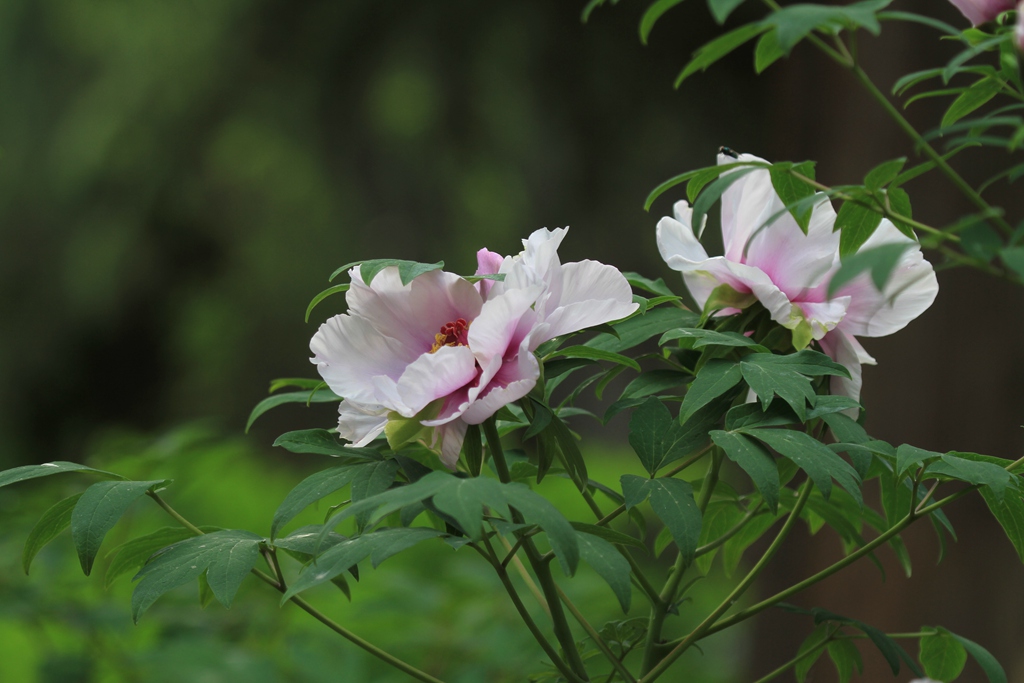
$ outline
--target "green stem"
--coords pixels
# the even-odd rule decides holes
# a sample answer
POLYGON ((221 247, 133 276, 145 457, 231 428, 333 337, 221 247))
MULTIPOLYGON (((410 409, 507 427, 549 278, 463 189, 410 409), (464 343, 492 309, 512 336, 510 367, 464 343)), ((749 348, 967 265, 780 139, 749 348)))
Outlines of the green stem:
POLYGON ((756 680, 754 683, 767 683, 781 675, 804 659, 812 655, 816 654, 819 648, 824 646, 835 637, 832 633, 826 635, 822 640, 771 672, 765 676, 756 680))
POLYGON ((487 548, 490 555, 480 552, 493 566, 509 596, 528 629, 555 666, 569 680, 579 680, 563 660, 541 631, 527 609, 514 586, 506 569, 498 559, 491 545, 487 542, 487 548))
POLYGON ((744 517, 734 526, 717 539, 697 548, 694 554, 695 558, 705 554, 721 546, 745 527, 747 523, 754 518, 761 508, 760 504, 753 507, 745 513, 744 517))
POLYGON ((946 232, 893 211, 891 207, 865 202, 844 192, 834 190, 830 187, 795 171, 789 170, 789 174, 802 182, 823 192, 829 193, 833 197, 846 201, 851 201, 863 207, 881 214, 885 217, 897 222, 905 223, 919 230, 937 238, 957 242, 961 241, 959 236, 946 232))
MULTIPOLYGON (((553 629, 573 673, 584 681, 589 680, 585 666, 576 647, 574 638, 559 599, 557 589, 548 563, 543 561, 532 539, 526 538, 523 543, 523 548, 550 607, 553 629)), ((483 430, 492 461, 501 481, 510 484, 511 479, 496 426, 495 418, 490 417, 483 424, 483 430)), ((514 512, 514 521, 522 522, 521 514, 514 512)))
POLYGON ((667 670, 692 644, 710 632, 719 618, 725 613, 752 584, 756 578, 776 553, 795 525, 812 490, 811 480, 806 480, 791 513, 771 544, 764 554, 750 571, 722 603, 699 625, 687 636, 680 641, 653 669, 642 678, 640 683, 651 683, 667 670))
MULTIPOLYGON (((687 568, 684 564, 683 555, 678 553, 669 576, 657 600, 652 605, 641 671, 643 677, 652 670, 657 662, 659 652, 663 646, 661 642, 661 633, 670 607, 674 602, 679 585, 687 568)), ((716 448, 712 452, 713 458, 699 495, 698 507, 703 515, 709 503, 718 480, 718 476, 723 458, 721 450, 716 448)))
POLYGON ((205 535, 203 531, 194 525, 182 516, 175 510, 157 493, 153 491, 147 491, 147 495, 155 501, 159 506, 182 526, 189 530, 195 535, 205 535))
MULTIPOLYGON (((354 634, 335 622, 298 596, 291 596, 290 601, 302 609, 336 633, 372 655, 377 657, 395 668, 424 683, 444 683, 439 679, 418 669, 354 634)), ((175 510, 156 492, 148 492, 149 496, 166 512, 180 524, 196 535, 202 535, 205 533, 182 516, 175 510)), ((253 567, 251 572, 261 580, 282 593, 286 590, 283 580, 279 580, 253 567)))
POLYGON ((584 616, 572 602, 560 587, 558 587, 558 593, 564 603, 572 615, 573 615, 613 666, 616 671, 621 675, 626 683, 636 683, 636 680, 622 662, 614 653, 584 616))
POLYGON ((857 79, 873 98, 877 100, 882 107, 898 125, 950 181, 978 208, 992 217, 994 222, 1007 234, 1013 234, 1013 228, 980 196, 917 131, 901 113, 877 87, 863 69, 856 63, 849 68, 857 79))

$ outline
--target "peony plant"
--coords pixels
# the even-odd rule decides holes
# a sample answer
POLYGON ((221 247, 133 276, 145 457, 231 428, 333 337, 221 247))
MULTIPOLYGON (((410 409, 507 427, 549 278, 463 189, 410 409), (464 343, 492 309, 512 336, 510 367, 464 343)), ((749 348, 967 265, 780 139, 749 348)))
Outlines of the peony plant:
MULTIPOLYGON (((307 311, 343 292, 347 310, 326 320, 309 342, 319 377, 278 380, 249 421, 279 405, 337 401, 339 422, 287 432, 274 443, 288 451, 331 458, 322 469, 298 483, 259 531, 200 527, 171 507, 165 479, 138 480, 64 461, 0 472, 0 486, 60 473, 86 473, 101 480, 48 509, 26 543, 26 570, 39 549, 69 527, 83 571, 91 573, 104 538, 136 499, 151 498, 176 524, 133 539, 115 551, 116 575, 135 572, 132 608, 136 621, 172 588, 198 581, 204 598, 229 606, 250 574, 345 639, 417 681, 439 683, 444 667, 414 664, 365 639, 306 599, 333 586, 358 600, 349 579, 422 542, 491 574, 537 644, 535 681, 652 683, 668 674, 687 677, 681 657, 712 635, 738 626, 769 609, 787 609, 806 617, 806 641, 791 657, 756 680, 762 683, 793 674, 799 682, 826 653, 843 683, 864 666, 857 639, 868 639, 895 675, 945 683, 959 678, 971 658, 990 683, 1006 683, 1006 672, 980 643, 935 625, 899 636, 919 641, 916 658, 887 633, 850 615, 789 603, 808 587, 879 551, 892 552, 909 575, 912 561, 900 534, 927 518, 943 540, 954 528, 943 510, 965 496, 979 494, 1024 560, 1024 457, 956 451, 936 452, 872 437, 860 403, 861 364, 874 362, 859 340, 896 333, 925 311, 938 295, 937 267, 971 267, 1018 284, 1024 277, 1024 226, 1017 207, 992 207, 981 190, 1024 175, 1020 11, 1009 2, 953 1, 974 26, 961 30, 929 16, 889 10, 887 0, 821 5, 766 3, 765 16, 728 30, 696 51, 676 84, 755 39, 755 69, 763 71, 804 41, 851 74, 914 142, 922 158, 882 160, 860 183, 827 185, 817 180, 813 162, 773 162, 723 148, 715 165, 682 173, 653 190, 646 204, 685 185, 685 196, 646 236, 687 290, 590 260, 562 264, 557 252, 567 230, 536 230, 514 257, 480 249, 474 276, 444 272, 443 265, 384 258, 347 264, 330 276, 349 278, 315 295, 307 311), (953 97, 935 131, 917 132, 865 72, 854 49, 858 31, 878 32, 891 21, 909 21, 959 42, 963 50, 949 64, 906 76, 891 86, 896 98, 939 78, 942 87, 915 96, 953 97), (791 534, 824 527, 840 540, 844 558, 771 594, 756 582, 791 534), (977 210, 937 227, 915 220, 906 184, 929 171, 942 174, 977 210), (591 477, 586 443, 610 418, 628 412, 629 445, 637 459, 612 482, 591 477), (600 624, 572 592, 571 577, 585 563, 607 584, 625 617, 600 624), (993 146, 1010 163, 977 188, 953 167, 960 150, 993 146), (545 478, 571 481, 583 508, 561 509, 545 496, 545 478), (712 255, 702 241, 711 207, 719 200, 723 253, 712 255), (330 503, 320 524, 295 527, 296 517, 320 501, 330 503), (603 402, 598 414, 576 402, 591 390, 603 402), (710 575, 726 591, 701 594, 710 575)), ((640 28, 644 39, 675 2, 657 1, 646 11, 640 28)), ((708 0, 714 17, 723 25, 743 0, 708 0)))

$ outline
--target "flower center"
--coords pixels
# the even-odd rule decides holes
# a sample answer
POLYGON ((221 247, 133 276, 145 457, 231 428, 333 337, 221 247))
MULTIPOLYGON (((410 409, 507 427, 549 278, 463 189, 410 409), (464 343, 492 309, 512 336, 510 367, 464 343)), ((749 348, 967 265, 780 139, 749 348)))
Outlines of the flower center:
POLYGON ((464 319, 460 318, 454 321, 444 324, 436 335, 430 353, 434 353, 444 346, 453 346, 468 345, 468 333, 469 323, 464 319))

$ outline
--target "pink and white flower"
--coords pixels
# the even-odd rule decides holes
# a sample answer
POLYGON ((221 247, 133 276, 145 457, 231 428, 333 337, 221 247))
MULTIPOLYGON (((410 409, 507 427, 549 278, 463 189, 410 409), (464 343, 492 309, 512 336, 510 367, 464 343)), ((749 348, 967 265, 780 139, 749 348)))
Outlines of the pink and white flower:
POLYGON ((1017 22, 1015 32, 1015 36, 1018 49, 1022 52, 1024 52, 1024 0, 1022 0, 1017 9, 1017 22))
POLYGON ((311 340, 312 361, 331 390, 344 398, 339 408, 339 435, 359 447, 367 444, 387 429, 389 422, 416 419, 426 430, 427 441, 449 468, 455 469, 468 424, 480 424, 503 406, 525 396, 536 384, 541 368, 533 350, 550 338, 624 317, 636 310, 629 285, 617 269, 592 261, 560 264, 556 249, 567 231, 542 229, 531 234, 519 256, 503 258, 484 249, 478 252, 478 275, 501 273, 505 281, 481 280, 475 284, 445 271, 429 271, 403 286, 396 267, 385 268, 367 285, 356 267, 350 271, 351 286, 346 295, 349 311, 325 322, 311 340))
MULTIPOLYGON (((866 272, 840 288, 831 299, 827 294, 828 284, 840 265, 839 252, 840 233, 833 231, 836 214, 825 194, 813 208, 807 233, 803 233, 773 188, 768 170, 757 168, 733 183, 722 196, 723 256, 709 257, 692 225, 692 208, 683 200, 674 206, 675 217, 663 217, 656 228, 660 253, 670 267, 682 273, 687 287, 702 308, 715 288, 724 284, 741 294, 750 294, 766 308, 774 321, 818 342, 823 351, 848 368, 852 379, 834 378, 832 391, 858 399, 861 386, 861 364, 876 363, 862 347, 856 337, 880 337, 900 330, 930 306, 939 290, 934 271, 922 255, 919 246, 885 219, 861 248, 868 249, 892 242, 909 244, 883 291, 877 290, 866 272)), ((753 155, 741 155, 739 161, 764 162, 753 155)), ((720 154, 719 165, 737 160, 720 154)))
POLYGON ((999 14, 1014 9, 1018 0, 949 0, 958 10, 976 26, 996 19, 999 14))

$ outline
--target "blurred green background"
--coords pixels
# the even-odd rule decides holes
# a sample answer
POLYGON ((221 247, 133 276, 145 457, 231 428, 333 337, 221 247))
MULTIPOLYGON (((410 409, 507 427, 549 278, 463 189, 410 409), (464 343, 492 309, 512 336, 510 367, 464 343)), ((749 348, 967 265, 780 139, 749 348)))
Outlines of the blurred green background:
MULTIPOLYGON (((301 314, 336 266, 356 259, 388 256, 446 263, 451 270, 471 272, 480 246, 510 254, 534 228, 571 225, 562 260, 592 258, 678 282, 656 256, 653 225, 678 196, 665 197, 647 214, 642 201, 655 185, 676 173, 712 163, 719 144, 775 159, 820 159, 818 177, 832 184, 854 182, 877 162, 914 151, 844 78, 801 49, 757 80, 746 49, 675 91, 670 86, 689 52, 718 32, 702 3, 685 3, 662 19, 645 48, 636 35, 643 2, 599 9, 584 26, 578 2, 448 2, 0 0, 0 468, 59 459, 150 467, 179 480, 169 495, 198 523, 266 530, 274 507, 292 485, 322 463, 269 449, 274 437, 285 430, 333 424, 332 407, 285 408, 265 416, 243 437, 244 418, 274 377, 312 375, 307 339, 342 302, 329 299, 305 325, 301 314), (214 496, 199 475, 223 482, 214 496)), ((37 516, 57 498, 82 489, 80 479, 1 490, 0 681, 235 681, 402 680, 296 611, 278 611, 274 595, 253 584, 229 612, 214 604, 201 613, 187 590, 158 603, 138 628, 130 625, 127 579, 105 592, 100 577, 82 578, 65 537, 40 556, 29 580, 19 570, 20 545, 37 516)), ((943 273, 939 303, 904 334, 867 344, 882 365, 867 371, 865 394, 872 434, 940 450, 965 448, 1007 456, 1020 453, 1023 322, 1004 316, 1024 304, 1020 293, 972 273, 943 273), (978 355, 976 324, 1001 316, 978 355)), ((326 592, 321 598, 354 630, 458 681, 515 681, 538 669, 538 657, 505 601, 485 600, 496 588, 477 563, 434 548, 392 560, 358 584, 352 605, 326 592)), ((931 618, 986 644, 1009 665, 1023 632, 1020 564, 988 519, 968 508, 963 519, 986 530, 963 539, 939 577, 931 573, 929 538, 913 539, 925 577, 907 586, 892 568, 886 595, 873 569, 823 589, 812 602, 897 630, 912 630, 931 618), (981 551, 1008 568, 985 582, 969 581, 972 555, 981 551)), ((763 673, 789 657, 808 629, 770 620, 688 662, 693 681, 740 681, 748 670, 763 673)), ((926 30, 895 25, 862 48, 884 87, 906 71, 936 65, 948 52, 926 30)), ((910 188, 920 219, 944 225, 965 208, 938 182, 925 179, 910 188)), ((838 550, 832 538, 794 544, 766 583, 804 575, 838 550)), ((613 597, 598 579, 585 575, 571 584, 582 601, 615 617, 613 597)), ((629 453, 612 448, 592 456, 608 482, 632 466, 629 453)), ((956 10, 933 0, 907 0, 899 5, 958 22, 956 10)), ((131 524, 144 531, 166 523, 141 504, 131 524)), ((910 113, 924 128, 937 121, 936 107, 924 102, 910 113)), ((965 156, 968 172, 985 178, 989 159, 965 156)), ((1020 208, 1019 189, 996 188, 1006 204, 1020 208)), ((625 443, 625 417, 613 421, 611 443, 625 443)))

